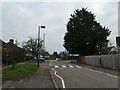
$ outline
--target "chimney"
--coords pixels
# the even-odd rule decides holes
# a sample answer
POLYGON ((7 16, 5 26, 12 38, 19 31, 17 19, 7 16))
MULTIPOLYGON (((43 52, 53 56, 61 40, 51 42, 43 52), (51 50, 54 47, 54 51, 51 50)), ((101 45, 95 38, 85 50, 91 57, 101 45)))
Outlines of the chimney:
POLYGON ((11 39, 10 38, 9 43, 13 44, 15 42, 13 41, 15 40, 11 39))

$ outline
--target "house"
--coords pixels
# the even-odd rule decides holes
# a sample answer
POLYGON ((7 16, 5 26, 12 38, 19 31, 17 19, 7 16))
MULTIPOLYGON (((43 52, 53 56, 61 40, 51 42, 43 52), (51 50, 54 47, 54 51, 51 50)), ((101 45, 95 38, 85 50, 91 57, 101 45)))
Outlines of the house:
POLYGON ((117 54, 118 52, 118 48, 114 46, 113 46, 110 51, 111 54, 117 54))
POLYGON ((25 61, 25 50, 22 48, 21 48, 14 44, 14 40, 12 39, 10 39, 8 43, 3 42, 5 41, 0 40, 1 44, 2 42, 2 48, 1 46, 2 50, 2 64, 5 65, 9 65, 13 63, 13 62, 17 62, 16 63, 25 61))

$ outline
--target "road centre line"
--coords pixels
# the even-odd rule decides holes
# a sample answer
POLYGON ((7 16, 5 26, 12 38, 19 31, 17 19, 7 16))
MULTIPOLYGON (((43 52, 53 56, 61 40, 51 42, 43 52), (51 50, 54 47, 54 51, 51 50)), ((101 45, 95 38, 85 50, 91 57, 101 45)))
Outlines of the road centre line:
POLYGON ((54 75, 61 79, 63 89, 64 88, 65 90, 65 83, 62 77, 61 77, 57 74, 57 70, 56 72, 55 70, 55 69, 52 68, 53 72, 54 70, 55 72, 54 71, 54 75))

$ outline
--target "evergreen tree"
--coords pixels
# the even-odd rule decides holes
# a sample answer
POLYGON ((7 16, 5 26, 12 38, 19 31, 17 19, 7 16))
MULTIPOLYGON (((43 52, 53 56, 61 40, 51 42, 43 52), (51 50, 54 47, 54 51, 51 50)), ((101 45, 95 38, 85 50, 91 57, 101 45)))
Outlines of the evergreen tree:
POLYGON ((63 45, 69 52, 69 53, 73 54, 88 55, 100 52, 102 49, 102 48, 106 46, 107 40, 107 36, 109 36, 111 31, 109 31, 109 29, 105 27, 101 27, 103 26, 95 20, 95 15, 87 10, 87 8, 82 8, 81 10, 77 9, 73 12, 75 13, 70 15, 72 16, 70 17, 66 27, 67 27, 67 32, 64 37, 64 45, 63 45))

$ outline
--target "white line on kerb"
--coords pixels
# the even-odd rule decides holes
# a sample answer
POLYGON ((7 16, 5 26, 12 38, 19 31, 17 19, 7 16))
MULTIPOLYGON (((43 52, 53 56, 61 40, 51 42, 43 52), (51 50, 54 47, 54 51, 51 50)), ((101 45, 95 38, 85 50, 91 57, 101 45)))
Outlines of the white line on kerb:
POLYGON ((65 83, 63 79, 63 78, 58 75, 57 76, 57 71, 56 71, 52 68, 53 71, 55 71, 54 75, 61 79, 62 83, 62 86, 65 90, 65 83))
POLYGON ((111 74, 110 74, 99 71, 93 70, 94 69, 84 68, 95 72, 97 72, 103 74, 110 76, 117 78, 119 77, 111 74))

